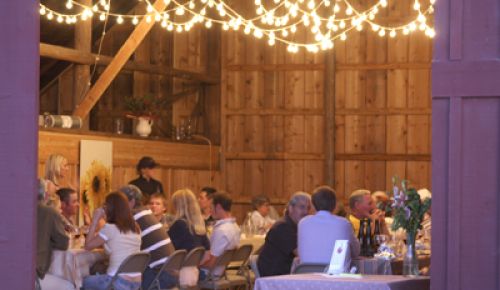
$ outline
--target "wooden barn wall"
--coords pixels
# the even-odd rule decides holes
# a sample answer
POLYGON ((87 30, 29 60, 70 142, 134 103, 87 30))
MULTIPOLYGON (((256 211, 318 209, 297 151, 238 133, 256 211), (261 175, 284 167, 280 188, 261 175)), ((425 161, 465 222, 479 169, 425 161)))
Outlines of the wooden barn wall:
MULTIPOLYGON (((210 185, 217 187, 221 185, 221 177, 218 171, 218 154, 212 154, 212 164, 210 168, 210 158, 209 147, 205 145, 188 144, 125 138, 101 134, 94 135, 73 133, 63 133, 56 131, 39 131, 39 155, 38 170, 39 176, 43 178, 45 167, 45 162, 50 154, 56 153, 61 154, 67 158, 70 170, 68 176, 61 182, 63 186, 79 188, 79 178, 80 140, 88 140, 109 141, 113 142, 113 156, 112 189, 115 190, 137 177, 135 166, 140 158, 145 155, 152 156, 161 165, 155 172, 156 178, 162 182, 167 198, 171 196, 176 189, 189 188, 196 194, 200 188, 210 185)), ((212 148, 213 152, 218 152, 218 146, 212 148)))
MULTIPOLYGON (((327 74, 327 58, 325 53, 312 54, 301 51, 296 54, 287 53, 285 45, 268 46, 266 41, 245 35, 241 31, 222 33, 222 77, 221 84, 222 160, 225 189, 233 194, 237 202, 235 212, 240 219, 250 207, 249 202, 253 196, 265 194, 277 205, 286 202, 290 194, 299 190, 310 191, 331 179, 340 199, 346 200, 350 192, 358 188, 367 188, 371 190, 388 190, 391 186, 391 176, 409 179, 416 188, 430 187, 430 127, 430 75, 431 41, 418 31, 410 36, 380 37, 372 31, 351 32, 347 42, 335 41, 334 73, 327 74), (334 98, 335 148, 327 148, 325 129, 328 110, 325 98, 334 98), (334 150, 334 171, 326 170, 327 155, 334 150), (328 93, 326 75, 334 76, 334 92, 328 93)), ((400 3, 388 8, 395 17, 407 17, 411 7, 400 3)), ((296 35, 297 39, 303 39, 311 35, 296 35)))
MULTIPOLYGON (((371 190, 387 190, 391 188, 393 176, 408 179, 415 188, 431 188, 431 110, 430 63, 432 55, 432 41, 421 32, 416 32, 406 36, 400 35, 394 38, 379 36, 369 28, 365 28, 371 31, 351 32, 345 42, 337 41, 335 50, 335 189, 346 197, 355 189, 364 188, 371 190)), ((391 19, 398 17, 409 20, 411 8, 411 1, 391 1, 387 10, 391 12, 391 19)))

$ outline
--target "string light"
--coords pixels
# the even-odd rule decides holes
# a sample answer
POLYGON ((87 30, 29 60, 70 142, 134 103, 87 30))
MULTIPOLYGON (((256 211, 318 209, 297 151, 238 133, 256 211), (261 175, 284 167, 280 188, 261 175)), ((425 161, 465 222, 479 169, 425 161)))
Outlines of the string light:
POLYGON ((429 25, 427 17, 434 12, 435 0, 414 0, 412 5, 413 15, 409 21, 400 25, 389 25, 376 19, 379 10, 388 7, 388 0, 374 0, 370 6, 361 8, 359 3, 352 0, 275 0, 266 2, 261 0, 252 1, 255 9, 253 17, 244 17, 240 10, 222 0, 162 0, 168 6, 166 11, 157 11, 154 7, 151 0, 138 0, 146 3, 146 14, 120 14, 110 11, 110 0, 100 0, 92 6, 87 6, 75 0, 66 0, 65 8, 70 12, 65 13, 51 8, 41 3, 39 5, 39 14, 50 20, 55 20, 59 23, 73 24, 79 21, 84 21, 97 14, 102 22, 109 18, 119 24, 126 22, 136 25, 142 20, 149 23, 154 20, 160 24, 163 29, 180 33, 188 31, 199 23, 209 29, 215 24, 220 25, 223 30, 238 30, 242 27, 245 34, 250 35, 258 39, 264 38, 271 47, 278 42, 284 43, 290 53, 297 53, 302 49, 312 53, 333 48, 335 39, 345 41, 349 32, 354 31, 362 31, 364 27, 369 27, 374 32, 383 37, 387 34, 392 38, 399 36, 404 36, 417 31, 421 31, 429 38, 435 37, 435 30, 429 25), (299 31, 312 32, 313 38, 307 36, 307 40, 300 41, 298 37, 292 36, 299 31), (210 14, 207 10, 214 10, 210 14))

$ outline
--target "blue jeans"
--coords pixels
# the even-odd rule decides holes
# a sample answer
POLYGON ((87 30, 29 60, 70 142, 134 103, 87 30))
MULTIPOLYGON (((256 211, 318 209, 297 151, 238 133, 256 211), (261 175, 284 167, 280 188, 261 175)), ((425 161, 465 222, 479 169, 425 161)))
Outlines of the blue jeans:
MULTIPOLYGON (((94 275, 85 277, 83 281, 82 289, 87 290, 105 290, 111 281, 112 277, 108 275, 104 274, 105 275, 94 275)), ((134 282, 126 280, 120 277, 118 277, 113 284, 114 290, 138 290, 141 284, 140 282, 134 282)))
MULTIPOLYGON (((160 274, 159 279, 161 289, 166 288, 173 288, 177 283, 177 279, 171 275, 167 272, 164 271, 160 274)), ((158 272, 156 270, 149 268, 151 267, 146 267, 146 269, 143 274, 142 284, 142 288, 144 289, 148 289, 148 288, 154 280, 158 272)))

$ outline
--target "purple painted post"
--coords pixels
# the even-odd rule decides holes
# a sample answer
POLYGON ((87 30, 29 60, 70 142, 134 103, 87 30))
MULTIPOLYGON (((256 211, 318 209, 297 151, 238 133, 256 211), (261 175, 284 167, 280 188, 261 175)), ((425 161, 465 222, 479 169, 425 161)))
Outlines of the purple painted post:
POLYGON ((33 289, 35 276, 36 220, 36 193, 38 132, 37 127, 38 105, 39 61, 39 28, 38 1, 26 0, 0 1, 0 185, 0 273, 1 289, 33 289))
POLYGON ((433 214, 431 277, 431 289, 436 290, 477 289, 500 290, 500 0, 437 0, 435 20, 437 36, 435 41, 432 71, 433 95, 432 137, 433 143, 432 156, 433 214))

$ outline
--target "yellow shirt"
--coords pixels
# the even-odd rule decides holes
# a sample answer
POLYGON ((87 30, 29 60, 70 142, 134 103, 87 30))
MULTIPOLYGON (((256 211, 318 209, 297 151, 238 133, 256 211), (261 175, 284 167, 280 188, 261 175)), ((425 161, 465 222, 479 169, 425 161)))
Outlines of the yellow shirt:
POLYGON ((357 238, 358 234, 360 226, 360 220, 354 216, 353 215, 349 215, 349 220, 351 223, 353 230, 355 238, 356 236, 357 238))

